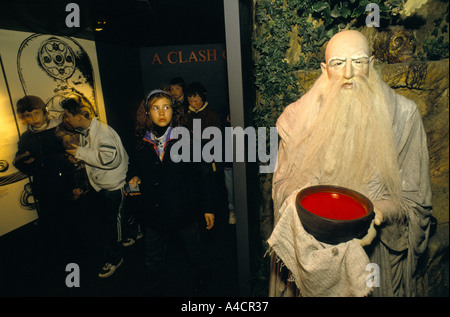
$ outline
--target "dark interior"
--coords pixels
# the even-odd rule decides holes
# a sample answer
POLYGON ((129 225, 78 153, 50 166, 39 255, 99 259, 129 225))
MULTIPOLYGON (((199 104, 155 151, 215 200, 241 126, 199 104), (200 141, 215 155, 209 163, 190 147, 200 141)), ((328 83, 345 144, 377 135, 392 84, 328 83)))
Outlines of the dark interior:
MULTIPOLYGON (((68 2, 55 0, 37 1, 20 0, 0 2, 0 28, 35 33, 46 33, 95 40, 108 124, 118 132, 125 144, 132 144, 133 134, 133 118, 135 110, 144 93, 140 72, 139 47, 150 46, 181 45, 225 42, 223 0, 169 0, 76 1, 80 9, 80 28, 69 28, 64 24, 68 13, 64 10, 68 2), (99 25, 103 30, 94 31, 99 25)), ((108 280, 99 280, 96 275, 100 264, 97 242, 101 241, 101 232, 95 229, 99 217, 94 217, 87 230, 91 244, 74 255, 74 262, 81 265, 82 287, 68 289, 63 281, 68 274, 59 267, 40 267, 40 249, 45 248, 37 238, 37 225, 31 223, 0 237, 0 296, 145 296, 143 281, 143 241, 139 240, 126 250, 126 257, 124 267, 108 280)), ((199 296, 238 296, 238 287, 235 227, 228 225, 227 215, 218 215, 215 233, 207 233, 214 266, 212 284, 199 296)), ((188 276, 191 269, 189 262, 174 244, 168 255, 171 260, 168 285, 174 285, 166 292, 167 296, 191 296, 192 280, 188 276)))

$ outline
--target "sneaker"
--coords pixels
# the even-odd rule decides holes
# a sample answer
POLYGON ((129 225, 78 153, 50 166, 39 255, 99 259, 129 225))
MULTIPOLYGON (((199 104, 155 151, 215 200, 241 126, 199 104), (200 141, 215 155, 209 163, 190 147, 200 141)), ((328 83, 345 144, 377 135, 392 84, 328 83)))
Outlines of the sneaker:
POLYGON ((135 239, 129 237, 123 240, 122 241, 122 245, 125 247, 131 246, 132 245, 138 240, 142 238, 143 238, 143 234, 140 228, 141 227, 138 227, 138 231, 137 235, 135 239))
POLYGON ((98 277, 103 278, 109 277, 109 276, 113 275, 116 270, 123 262, 123 258, 121 258, 119 262, 115 265, 114 265, 110 263, 106 263, 101 270, 98 275, 98 277))

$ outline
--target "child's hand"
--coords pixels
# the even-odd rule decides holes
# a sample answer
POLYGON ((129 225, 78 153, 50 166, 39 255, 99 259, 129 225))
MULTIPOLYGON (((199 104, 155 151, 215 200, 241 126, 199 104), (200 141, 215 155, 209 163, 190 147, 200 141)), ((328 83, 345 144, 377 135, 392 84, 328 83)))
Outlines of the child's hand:
POLYGON ((66 152, 75 157, 76 153, 77 153, 78 145, 72 143, 71 146, 73 148, 66 150, 66 152))
POLYGON ((205 214, 206 226, 207 224, 206 229, 209 230, 214 226, 214 214, 212 213, 205 213, 204 216, 205 214))
POLYGON ((134 187, 132 188, 136 188, 138 184, 141 184, 141 180, 138 176, 134 176, 134 177, 130 179, 128 183, 132 185, 134 187))
POLYGON ((78 188, 74 189, 73 190, 73 199, 75 200, 77 199, 82 195, 83 191, 82 189, 78 188))
MULTIPOLYGON (((16 156, 14 160, 14 161, 18 161, 24 159, 26 157, 30 156, 30 152, 28 151, 27 151, 22 154, 16 156)), ((28 164, 32 163, 35 159, 34 157, 31 157, 23 161, 24 163, 28 164)))

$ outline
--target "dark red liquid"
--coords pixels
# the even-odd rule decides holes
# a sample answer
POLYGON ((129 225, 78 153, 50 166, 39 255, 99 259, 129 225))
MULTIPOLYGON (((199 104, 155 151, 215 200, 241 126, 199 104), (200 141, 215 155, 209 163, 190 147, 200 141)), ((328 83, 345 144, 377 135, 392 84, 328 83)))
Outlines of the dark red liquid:
POLYGON ((317 192, 304 197, 301 201, 301 205, 307 210, 319 216, 331 219, 344 220, 357 219, 367 214, 367 212, 363 205, 351 197, 343 194, 330 192, 317 192))

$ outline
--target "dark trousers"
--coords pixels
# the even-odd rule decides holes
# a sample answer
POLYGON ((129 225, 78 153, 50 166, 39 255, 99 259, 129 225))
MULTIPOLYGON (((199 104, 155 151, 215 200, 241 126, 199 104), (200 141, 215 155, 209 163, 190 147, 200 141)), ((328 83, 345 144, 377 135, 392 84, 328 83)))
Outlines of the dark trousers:
POLYGON ((114 265, 118 263, 122 257, 122 247, 120 243, 122 239, 122 221, 121 221, 125 195, 123 189, 119 189, 111 191, 102 190, 98 193, 100 206, 104 212, 104 233, 105 237, 104 252, 104 262, 111 263, 114 265))
POLYGON ((188 257, 200 274, 210 269, 210 261, 207 255, 206 249, 201 237, 198 225, 195 222, 178 230, 167 233, 163 233, 147 226, 146 225, 144 234, 145 242, 145 263, 148 274, 148 281, 147 288, 152 293, 158 293, 161 289, 162 283, 165 277, 167 264, 167 249, 169 239, 175 240, 180 243, 186 252, 188 257))
MULTIPOLYGON (((44 253, 50 256, 49 261, 55 261, 57 257, 62 259, 62 255, 66 256, 68 254, 67 245, 67 222, 66 224, 67 213, 70 211, 72 202, 68 193, 61 190, 61 186, 53 191, 49 190, 50 185, 43 189, 38 187, 37 188, 35 183, 33 188, 35 191, 33 194, 37 200, 36 209, 38 216, 39 236, 44 253)), ((61 185, 56 182, 56 186, 61 185)))
POLYGON ((140 207, 140 197, 129 197, 125 197, 125 198, 122 210, 122 239, 131 238, 135 240, 140 232, 140 228, 136 213, 136 212, 140 207))

